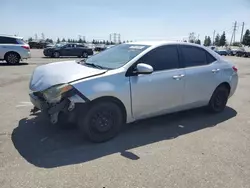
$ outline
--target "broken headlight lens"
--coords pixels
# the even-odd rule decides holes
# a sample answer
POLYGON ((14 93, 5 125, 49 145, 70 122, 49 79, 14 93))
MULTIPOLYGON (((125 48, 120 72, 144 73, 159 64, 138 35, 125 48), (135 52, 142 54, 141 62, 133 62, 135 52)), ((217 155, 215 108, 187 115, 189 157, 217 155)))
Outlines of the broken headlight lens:
POLYGON ((43 92, 43 95, 46 100, 51 103, 55 103, 60 101, 63 93, 64 93, 72 89, 73 87, 71 85, 67 84, 61 84, 59 85, 53 86, 47 89, 43 92))

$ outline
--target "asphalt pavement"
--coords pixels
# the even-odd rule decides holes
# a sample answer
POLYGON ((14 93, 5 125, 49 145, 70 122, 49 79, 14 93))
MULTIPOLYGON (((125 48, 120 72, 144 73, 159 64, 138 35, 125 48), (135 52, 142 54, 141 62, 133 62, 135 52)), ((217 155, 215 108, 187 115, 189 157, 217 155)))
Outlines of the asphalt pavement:
POLYGON ((119 136, 109 142, 98 144, 91 143, 84 138, 78 130, 61 130, 53 126, 40 114, 30 115, 31 105, 28 95, 28 85, 31 74, 35 67, 47 63, 77 59, 78 58, 64 58, 56 59, 43 57, 41 50, 31 50, 32 58, 17 66, 9 66, 5 64, 0 64, 0 109, 1 113, 0 120, 0 188, 73 188, 81 188, 85 187, 94 188, 123 188, 128 187, 153 188, 174 187, 183 188, 250 188, 250 76, 250 58, 225 57, 237 66, 240 80, 235 95, 229 99, 228 106, 223 113, 214 115, 206 113, 203 109, 192 110, 145 120, 137 123, 127 125, 119 136))

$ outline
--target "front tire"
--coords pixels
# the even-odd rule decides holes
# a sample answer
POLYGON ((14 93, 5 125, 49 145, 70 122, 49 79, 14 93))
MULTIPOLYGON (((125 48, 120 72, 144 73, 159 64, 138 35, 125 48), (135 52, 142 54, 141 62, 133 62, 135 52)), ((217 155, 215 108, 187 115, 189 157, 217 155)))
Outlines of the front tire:
POLYGON ((229 95, 229 91, 227 87, 223 85, 222 85, 217 88, 216 89, 213 94, 209 102, 208 106, 208 110, 213 113, 218 113, 222 112, 225 108, 228 100, 229 95))
POLYGON ((8 64, 16 64, 20 63, 20 58, 19 54, 15 53, 11 53, 13 52, 6 54, 5 59, 8 64))
POLYGON ((88 53, 87 52, 83 52, 82 57, 84 58, 88 58, 88 53))
POLYGON ((85 116, 79 119, 78 124, 79 127, 84 133, 92 142, 98 142, 96 143, 108 141, 113 138, 119 133, 123 123, 123 116, 121 108, 116 104, 112 102, 101 101, 96 103, 92 105, 85 116))

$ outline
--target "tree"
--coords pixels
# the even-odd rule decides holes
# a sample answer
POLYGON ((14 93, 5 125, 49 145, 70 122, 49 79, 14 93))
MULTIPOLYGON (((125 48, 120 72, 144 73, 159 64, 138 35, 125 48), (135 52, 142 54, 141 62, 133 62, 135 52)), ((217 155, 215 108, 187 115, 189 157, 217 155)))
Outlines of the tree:
POLYGON ((64 39, 63 37, 62 42, 66 42, 65 37, 64 39))
POLYGON ((221 36, 220 35, 219 46, 225 46, 226 44, 226 39, 225 30, 221 36))
POLYGON ((212 44, 210 36, 208 36, 207 41, 208 46, 210 46, 212 44))
POLYGON ((247 46, 250 46, 250 30, 248 29, 247 29, 243 37, 242 45, 243 44, 247 46))
POLYGON ((29 42, 33 41, 32 37, 29 37, 28 39, 28 43, 29 42))
POLYGON ((60 43, 60 39, 58 37, 57 42, 58 43, 60 43))
POLYGON ((187 40, 191 43, 195 43, 196 39, 194 31, 193 33, 192 31, 189 35, 189 40, 187 40))
POLYGON ((211 44, 211 40, 210 36, 205 36, 204 45, 205 46, 210 46, 211 44))
POLYGON ((201 44, 201 43, 200 39, 198 39, 194 42, 197 44, 201 44))
POLYGON ((203 44, 204 46, 208 46, 207 43, 207 36, 205 36, 204 43, 203 44))
POLYGON ((80 38, 79 37, 78 43, 83 43, 83 40, 80 38))
POLYGON ((41 33, 41 37, 44 41, 45 40, 45 36, 44 33, 41 33))
POLYGON ((53 43, 53 40, 48 38, 44 41, 46 42, 51 43, 53 43))
POLYGON ((218 34, 217 33, 214 44, 215 46, 219 46, 220 44, 220 35, 218 34))

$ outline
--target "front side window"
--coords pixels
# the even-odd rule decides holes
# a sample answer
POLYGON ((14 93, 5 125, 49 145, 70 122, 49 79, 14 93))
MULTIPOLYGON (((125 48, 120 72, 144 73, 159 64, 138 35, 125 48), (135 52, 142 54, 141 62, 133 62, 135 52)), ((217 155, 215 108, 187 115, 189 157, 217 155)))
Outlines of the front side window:
POLYGON ((177 46, 175 45, 167 45, 165 46, 157 47, 143 56, 138 62, 139 63, 145 63, 150 65, 153 67, 154 71, 159 71, 164 70, 175 69, 179 67, 179 60, 177 46))
POLYGON ((148 45, 132 44, 121 44, 114 47, 103 51, 91 57, 86 60, 86 64, 93 64, 100 67, 111 69, 115 69, 121 67, 127 63, 135 57, 141 53, 149 47, 148 45))
POLYGON ((210 62, 207 61, 207 57, 208 55, 212 56, 209 54, 203 49, 202 49, 198 47, 183 45, 182 44, 181 49, 185 65, 185 67, 187 67, 200 66, 209 64, 212 60, 213 62, 213 57, 210 57, 210 62))

